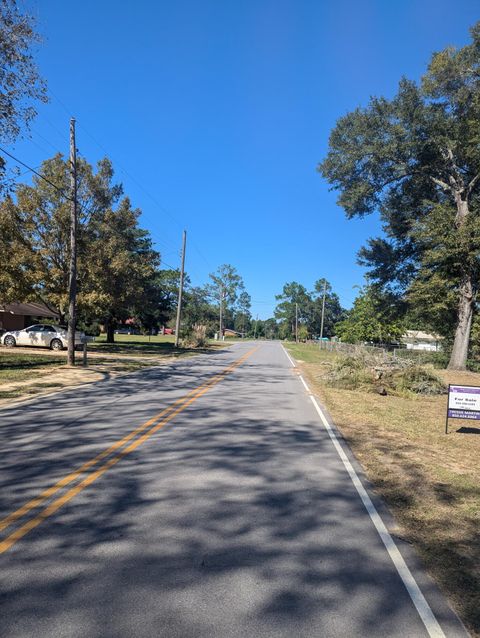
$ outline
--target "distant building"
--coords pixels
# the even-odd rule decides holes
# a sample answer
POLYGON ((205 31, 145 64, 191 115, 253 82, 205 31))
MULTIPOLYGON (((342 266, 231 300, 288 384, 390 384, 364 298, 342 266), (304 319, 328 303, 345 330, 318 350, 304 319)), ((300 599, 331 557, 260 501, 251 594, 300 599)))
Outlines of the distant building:
POLYGON ((59 320, 59 314, 51 310, 44 303, 11 303, 13 304, 0 305, 0 330, 21 330, 33 324, 37 323, 39 319, 49 318, 59 320))
POLYGON ((406 348, 412 350, 435 351, 439 351, 442 349, 441 344, 441 338, 437 335, 430 334, 419 330, 407 330, 401 339, 402 343, 406 345, 406 348))
POLYGON ((231 329, 225 328, 223 331, 225 339, 226 338, 232 338, 239 337, 243 337, 243 333, 241 333, 231 329))

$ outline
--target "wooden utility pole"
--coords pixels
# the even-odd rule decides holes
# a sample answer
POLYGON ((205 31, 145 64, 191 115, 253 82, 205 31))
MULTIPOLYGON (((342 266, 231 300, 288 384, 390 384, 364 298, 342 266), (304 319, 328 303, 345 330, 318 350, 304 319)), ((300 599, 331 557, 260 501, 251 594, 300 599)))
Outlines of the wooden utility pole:
POLYGON ((184 280, 184 266, 185 262, 186 242, 186 232, 184 229, 183 234, 183 242, 182 253, 181 266, 179 287, 177 312, 175 334, 175 347, 178 347, 179 343, 180 324, 181 318, 182 300, 184 280))
POLYGON ((320 339, 323 339, 324 321, 325 302, 326 296, 326 287, 327 283, 325 278, 324 280, 324 284, 323 297, 322 303, 321 324, 321 330, 320 339))
POLYGON ((219 340, 221 340, 223 335, 222 332, 222 324, 223 320, 222 316, 223 310, 223 294, 224 296, 223 290, 223 286, 221 283, 220 288, 220 297, 219 318, 219 340))
POLYGON ((68 335, 68 365, 75 366, 75 342, 76 320, 77 268, 77 177, 76 156, 75 133, 75 119, 71 117, 70 124, 70 188, 71 204, 70 227, 70 256, 69 279, 69 312, 68 335))
POLYGON ((297 344, 298 342, 298 303, 295 303, 295 338, 297 344))

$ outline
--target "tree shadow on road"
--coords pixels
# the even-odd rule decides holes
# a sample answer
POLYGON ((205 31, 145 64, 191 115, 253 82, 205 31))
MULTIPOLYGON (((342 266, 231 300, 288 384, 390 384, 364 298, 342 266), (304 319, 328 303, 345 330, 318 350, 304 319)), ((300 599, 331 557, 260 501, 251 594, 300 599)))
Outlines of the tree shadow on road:
MULTIPOLYGON (((304 398, 285 384, 285 373, 247 362, 243 368, 248 384, 231 375, 98 480, 1 557, 4 575, 2 636, 58 635, 115 637, 136 636, 239 638, 247 635, 276 637, 391 636, 426 635, 400 582, 324 430, 312 419, 299 420, 296 409, 304 398)), ((45 474, 60 475, 99 449, 112 435, 112 424, 102 412, 89 411, 88 424, 79 413, 88 396, 72 397, 72 424, 68 432, 53 418, 42 439, 33 441, 30 460, 13 446, 5 483, 13 485, 17 474, 24 489, 15 499, 6 498, 9 506, 31 493, 45 474), (92 414, 99 420, 92 433, 92 414)), ((111 406, 124 415, 146 418, 153 408, 134 401, 155 383, 170 383, 174 389, 193 387, 212 373, 207 363, 204 368, 184 368, 172 379, 159 369, 140 374, 132 387, 112 389, 111 406)))

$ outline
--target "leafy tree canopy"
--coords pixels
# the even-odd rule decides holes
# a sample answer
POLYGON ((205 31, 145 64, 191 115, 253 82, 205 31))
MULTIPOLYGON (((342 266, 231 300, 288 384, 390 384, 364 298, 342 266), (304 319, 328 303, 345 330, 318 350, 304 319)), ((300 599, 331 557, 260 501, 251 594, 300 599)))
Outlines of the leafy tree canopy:
POLYGON ((435 54, 420 85, 406 79, 401 80, 397 95, 392 99, 373 97, 366 108, 360 108, 339 119, 330 137, 330 151, 318 169, 340 194, 338 200, 348 217, 363 216, 378 210, 383 221, 385 236, 371 240, 360 253, 360 262, 369 268, 369 278, 400 298, 406 295, 411 304, 423 304, 425 316, 431 315, 430 323, 452 333, 453 345, 450 368, 464 368, 478 287, 480 243, 480 136, 478 124, 480 113, 480 22, 472 28, 472 43, 461 49, 448 48, 435 54), (441 282, 441 294, 436 297, 433 288, 441 282))
POLYGON ((367 286, 361 290, 354 302, 352 309, 346 313, 346 317, 336 325, 336 334, 342 341, 350 343, 362 343, 366 342, 380 344, 395 342, 399 341, 405 331, 405 325, 395 317, 395 308, 391 306, 388 299, 372 286, 367 286))
POLYGON ((278 302, 274 313, 275 317, 280 323, 278 335, 282 338, 291 338, 295 336, 296 316, 298 312, 298 323, 299 331, 306 339, 305 332, 311 338, 321 336, 321 319, 323 310, 324 322, 323 335, 329 337, 335 335, 335 324, 343 318, 344 313, 337 294, 333 292, 330 283, 324 279, 319 279, 315 283, 313 292, 309 292, 303 285, 296 282, 285 283, 281 294, 275 296, 278 302), (323 300, 325 291, 325 305, 323 300))
POLYGON ((223 264, 213 273, 209 275, 211 283, 207 285, 207 290, 210 296, 212 303, 219 304, 221 299, 226 308, 233 308, 237 301, 240 293, 244 292, 245 288, 243 280, 237 271, 236 268, 229 264, 223 264))
MULTIPOLYGON (((30 123, 36 114, 35 103, 47 101, 46 86, 39 74, 32 53, 33 46, 40 41, 34 27, 34 21, 31 16, 21 13, 15 0, 0 0, 0 140, 11 143, 19 136, 23 128, 28 129, 30 123)), ((0 157, 0 190, 5 189, 5 160, 0 157)))

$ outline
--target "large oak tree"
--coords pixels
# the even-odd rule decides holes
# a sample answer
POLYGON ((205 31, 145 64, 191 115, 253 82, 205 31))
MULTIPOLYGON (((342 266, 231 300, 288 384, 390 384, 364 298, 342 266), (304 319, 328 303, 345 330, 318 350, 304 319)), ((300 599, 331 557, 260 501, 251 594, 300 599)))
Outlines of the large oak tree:
POLYGON ((443 326, 452 331, 453 344, 449 368, 465 369, 471 329, 478 289, 480 238, 480 35, 480 22, 471 29, 472 43, 460 49, 448 48, 434 55, 420 85, 404 79, 400 83, 398 93, 393 99, 372 98, 367 108, 360 108, 340 118, 331 134, 329 153, 318 169, 340 194, 339 203, 350 218, 379 211, 384 225, 385 237, 372 239, 360 255, 360 260, 370 268, 369 276, 372 280, 423 308, 427 316, 431 306, 433 322, 440 325, 443 305, 443 326))

